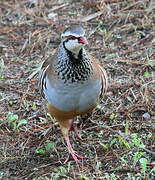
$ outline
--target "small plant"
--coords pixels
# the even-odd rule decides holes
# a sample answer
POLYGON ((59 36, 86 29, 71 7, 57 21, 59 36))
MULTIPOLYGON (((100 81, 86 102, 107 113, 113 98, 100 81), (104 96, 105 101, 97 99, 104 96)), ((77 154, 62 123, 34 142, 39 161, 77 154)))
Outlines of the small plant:
POLYGON ((40 155, 46 155, 50 153, 50 152, 54 152, 55 150, 55 144, 54 143, 49 141, 48 139, 44 144, 44 148, 42 148, 36 151, 37 154, 40 155))
POLYGON ((128 121, 126 121, 125 126, 125 134, 126 136, 130 134, 129 128, 129 124, 128 121))
POLYGON ((46 155, 46 150, 41 148, 41 149, 36 150, 36 154, 41 155, 46 155))
POLYGON ((4 79, 4 74, 3 76, 2 72, 0 72, 0 79, 4 79))
POLYGON ((130 149, 131 148, 130 143, 124 138, 126 137, 120 136, 118 137, 119 143, 123 146, 124 146, 128 149, 130 149))
POLYGON ((151 59, 153 60, 149 59, 148 58, 147 62, 149 65, 153 67, 154 65, 155 67, 155 60, 151 59))
POLYGON ((54 150, 55 146, 56 145, 48 140, 45 142, 45 147, 46 151, 50 151, 48 152, 52 151, 51 152, 54 150))
POLYGON ((55 173, 54 171, 51 175, 51 179, 49 180, 57 180, 61 179, 65 177, 66 179, 66 174, 70 171, 68 169, 62 166, 61 166, 57 168, 54 168, 55 173))
POLYGON ((81 175, 81 179, 84 180, 89 180, 89 178, 85 175, 81 175))
POLYGON ((14 130, 19 128, 21 126, 25 124, 27 124, 27 120, 23 119, 18 122, 19 118, 19 116, 18 115, 11 112, 10 111, 7 115, 7 120, 9 121, 11 128, 15 129, 14 130))
POLYGON ((109 115, 111 116, 109 118, 112 120, 116 118, 117 118, 117 114, 113 113, 109 115))
POLYGON ((113 138, 110 143, 110 147, 114 145, 115 143, 116 145, 117 139, 118 138, 113 138))
POLYGON ((25 119, 23 119, 19 121, 17 125, 17 129, 18 128, 23 125, 27 124, 27 120, 25 119))
POLYGON ((144 75, 145 78, 149 78, 151 76, 148 70, 146 70, 143 75, 144 75))
POLYGON ((140 161, 140 166, 142 169, 142 173, 144 174, 144 178, 147 170, 147 168, 148 160, 145 158, 140 158, 139 163, 140 161))
POLYGON ((32 105, 32 110, 35 111, 36 111, 37 108, 36 103, 37 102, 33 102, 32 105))
POLYGON ((116 175, 113 173, 111 174, 110 175, 108 179, 109 180, 117 180, 118 179, 116 175))
POLYGON ((141 149, 145 148, 145 146, 142 142, 142 139, 137 136, 139 135, 135 134, 132 134, 131 137, 132 143, 131 143, 133 147, 137 147, 137 148, 141 149))
POLYGON ((133 165, 136 166, 136 165, 139 161, 141 157, 142 159, 142 156, 146 153, 142 152, 135 152, 134 154, 133 152, 132 158, 133 156, 132 160, 133 158, 133 165))
POLYGON ((102 149, 108 150, 110 148, 108 144, 100 143, 100 145, 104 148, 102 149))
POLYGON ((132 177, 134 176, 130 173, 127 173, 128 177, 128 180, 136 180, 136 177, 132 177))
POLYGON ((118 146, 117 143, 117 138, 113 138, 110 142, 109 144, 105 144, 100 142, 100 144, 104 150, 109 150, 112 146, 116 145, 114 146, 118 146))

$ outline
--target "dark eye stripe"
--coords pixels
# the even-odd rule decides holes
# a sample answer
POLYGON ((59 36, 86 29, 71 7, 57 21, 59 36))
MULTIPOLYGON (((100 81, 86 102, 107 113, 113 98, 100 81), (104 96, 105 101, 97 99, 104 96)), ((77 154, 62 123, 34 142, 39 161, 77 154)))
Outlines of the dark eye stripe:
POLYGON ((69 40, 73 40, 78 39, 77 37, 73 36, 69 36, 68 38, 69 40))

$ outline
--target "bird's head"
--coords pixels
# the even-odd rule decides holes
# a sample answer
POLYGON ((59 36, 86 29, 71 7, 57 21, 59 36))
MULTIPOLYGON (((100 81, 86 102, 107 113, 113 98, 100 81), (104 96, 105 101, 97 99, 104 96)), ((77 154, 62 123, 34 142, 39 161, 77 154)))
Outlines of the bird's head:
POLYGON ((86 38, 85 36, 84 38, 85 32, 85 30, 80 26, 74 26, 69 28, 68 28, 62 33, 61 37, 64 38, 64 44, 66 49, 70 51, 74 54, 78 55, 80 50, 81 50, 82 47, 84 47, 84 45, 88 44, 88 42, 86 38))

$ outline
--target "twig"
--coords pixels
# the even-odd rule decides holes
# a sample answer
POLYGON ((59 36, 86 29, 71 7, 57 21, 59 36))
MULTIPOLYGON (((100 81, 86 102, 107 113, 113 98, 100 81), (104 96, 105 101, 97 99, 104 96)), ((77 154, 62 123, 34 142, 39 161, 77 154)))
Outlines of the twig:
POLYGON ((104 12, 101 11, 97 12, 93 14, 91 14, 85 17, 81 20, 81 18, 78 20, 81 22, 86 22, 91 20, 103 14, 103 13, 104 12))
POLYGON ((123 59, 118 59, 115 61, 120 62, 128 63, 140 65, 145 65, 149 66, 150 65, 146 62, 143 62, 135 60, 123 59))
POLYGON ((155 156, 155 152, 152 151, 146 148, 144 148, 142 149, 149 153, 153 155, 154 156, 155 156))

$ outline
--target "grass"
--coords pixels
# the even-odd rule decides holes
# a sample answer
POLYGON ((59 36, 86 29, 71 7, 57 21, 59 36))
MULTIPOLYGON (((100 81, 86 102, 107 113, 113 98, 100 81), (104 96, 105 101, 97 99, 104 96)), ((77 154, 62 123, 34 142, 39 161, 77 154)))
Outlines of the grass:
POLYGON ((125 1, 119 0, 91 1, 83 1, 66 4, 68 1, 63 2, 51 1, 41 1, 39 5, 29 4, 27 0, 15 1, 9 1, 8 0, 0 2, 0 22, 2 26, 0 29, 0 52, 1 56, 0 63, 0 172, 0 179, 22 179, 43 180, 74 179, 88 180, 97 179, 115 180, 124 179, 130 180, 145 179, 153 180, 155 175, 155 110, 155 85, 155 68, 154 14, 153 1, 146 0, 142 1, 138 0, 125 1), (87 48, 91 55, 98 58, 107 71, 109 79, 109 86, 108 91, 98 107, 92 113, 77 118, 77 124, 82 141, 77 140, 72 133, 71 135, 72 143, 76 151, 80 154, 87 157, 78 165, 72 160, 65 164, 62 164, 68 155, 66 147, 57 122, 48 115, 45 103, 39 94, 38 83, 38 75, 34 76, 42 62, 54 53, 60 42, 60 34, 67 27, 72 24, 79 24, 83 20, 82 24, 87 31, 87 35, 89 44, 87 48), (53 19, 48 19, 48 14, 53 12, 57 14, 53 19), (100 16, 94 13, 101 11, 100 16))

